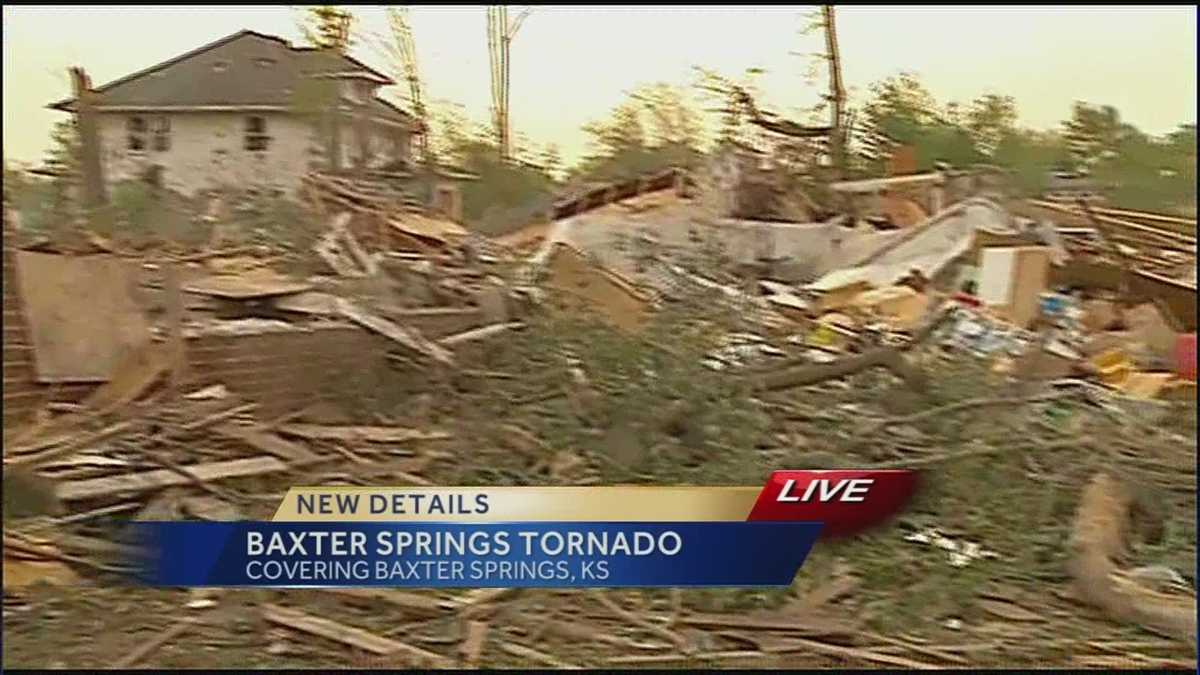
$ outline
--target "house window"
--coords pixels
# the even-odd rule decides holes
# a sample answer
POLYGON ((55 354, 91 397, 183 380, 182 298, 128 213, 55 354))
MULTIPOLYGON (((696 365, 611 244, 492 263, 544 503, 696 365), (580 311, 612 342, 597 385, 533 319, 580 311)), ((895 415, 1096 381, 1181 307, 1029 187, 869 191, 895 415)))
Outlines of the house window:
POLYGON ((244 147, 247 151, 258 152, 263 152, 267 150, 269 144, 270 138, 267 134, 265 118, 260 116, 251 116, 246 118, 246 127, 244 147))
POLYGON ((136 152, 141 152, 145 150, 146 146, 146 135, 147 127, 145 118, 141 117, 132 117, 127 120, 127 147, 129 151, 136 152))
POLYGON ((170 148, 170 118, 165 116, 161 116, 154 119, 153 142, 154 150, 160 152, 168 151, 170 148))

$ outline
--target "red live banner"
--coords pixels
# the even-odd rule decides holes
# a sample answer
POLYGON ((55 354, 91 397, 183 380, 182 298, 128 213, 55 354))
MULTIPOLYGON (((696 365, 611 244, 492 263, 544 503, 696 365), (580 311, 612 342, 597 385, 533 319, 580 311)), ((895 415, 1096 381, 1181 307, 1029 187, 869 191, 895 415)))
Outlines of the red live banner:
POLYGON ((747 521, 814 521, 823 523, 822 536, 847 536, 879 524, 899 512, 910 500, 916 489, 917 473, 909 470, 807 470, 774 472, 759 495, 748 517, 747 521))

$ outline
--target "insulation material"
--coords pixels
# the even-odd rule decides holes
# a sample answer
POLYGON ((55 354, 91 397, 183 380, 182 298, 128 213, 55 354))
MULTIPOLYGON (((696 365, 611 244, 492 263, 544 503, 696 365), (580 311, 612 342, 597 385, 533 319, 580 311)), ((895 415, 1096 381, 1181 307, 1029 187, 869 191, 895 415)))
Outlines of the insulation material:
POLYGON ((982 248, 980 255, 980 268, 978 296, 984 303, 994 308, 1018 326, 1026 328, 1039 313, 1040 297, 1049 283, 1050 251, 1047 247, 1024 247, 1002 248, 982 248))
POLYGON ((1015 249, 1009 248, 989 248, 981 251, 981 262, 978 281, 977 295, 987 305, 1005 306, 1010 303, 1013 292, 1012 275, 1016 256, 1015 249))
POLYGON ((135 302, 136 268, 113 256, 66 256, 22 251, 16 253, 17 274, 32 337, 38 381, 44 382, 103 382, 110 378, 121 359, 150 341, 149 324, 135 302))

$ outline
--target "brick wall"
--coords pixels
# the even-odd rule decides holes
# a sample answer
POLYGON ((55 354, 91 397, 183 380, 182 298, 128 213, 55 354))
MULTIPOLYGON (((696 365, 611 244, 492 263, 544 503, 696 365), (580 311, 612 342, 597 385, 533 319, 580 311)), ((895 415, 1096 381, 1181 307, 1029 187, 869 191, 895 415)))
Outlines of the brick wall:
POLYGON ((286 414, 325 397, 336 397, 349 385, 378 376, 387 366, 386 354, 388 343, 384 338, 355 327, 331 327, 302 331, 269 333, 257 335, 207 335, 189 339, 187 347, 189 380, 195 385, 221 383, 239 396, 258 405, 255 415, 264 420, 286 414))

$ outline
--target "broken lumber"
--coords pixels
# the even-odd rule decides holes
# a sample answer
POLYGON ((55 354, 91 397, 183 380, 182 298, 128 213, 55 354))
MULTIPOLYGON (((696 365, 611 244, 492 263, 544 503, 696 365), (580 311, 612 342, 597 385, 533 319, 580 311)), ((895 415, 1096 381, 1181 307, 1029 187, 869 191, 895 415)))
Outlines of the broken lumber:
POLYGON ((558 660, 552 656, 531 648, 511 642, 503 641, 499 643, 499 647, 508 654, 519 657, 526 658, 557 669, 566 669, 575 670, 582 668, 576 665, 558 660))
POLYGON ((471 620, 467 622, 465 637, 459 647, 459 653, 464 665, 469 668, 477 668, 489 631, 490 625, 487 621, 471 620))
POLYGON ((291 295, 279 296, 273 300, 274 307, 280 310, 305 314, 324 315, 338 315, 337 299, 335 295, 313 291, 291 295))
POLYGON ((438 341, 442 346, 451 347, 462 344, 486 339, 498 334, 524 327, 523 322, 500 323, 473 329, 445 337, 438 341))
POLYGON ((336 216, 331 227, 314 246, 313 250, 339 275, 348 278, 360 278, 365 275, 355 268, 353 262, 348 260, 342 246, 338 240, 340 235, 352 217, 350 213, 344 212, 336 216))
POLYGON ((303 446, 288 441, 259 427, 251 427, 243 426, 233 422, 228 422, 211 429, 218 435, 243 442, 257 449, 286 461, 302 461, 313 459, 316 455, 303 446))
POLYGON ((279 425, 278 429, 282 434, 316 440, 333 440, 349 442, 366 442, 395 443, 418 440, 444 440, 452 437, 449 433, 438 431, 427 432, 403 427, 373 426, 333 426, 303 423, 290 423, 279 425))
POLYGON ((182 635, 193 626, 200 622, 200 617, 186 617, 177 621, 173 625, 127 654, 116 662, 113 667, 119 669, 125 669, 130 668, 152 653, 172 640, 182 635))
POLYGON ((67 429, 61 434, 25 447, 8 450, 4 459, 5 468, 28 465, 41 465, 75 453, 91 445, 123 434, 134 426, 134 422, 126 421, 116 423, 97 431, 81 435, 78 429, 67 429), (58 447, 59 443, 65 443, 58 447))
POLYGON ((345 625, 328 619, 318 618, 297 610, 275 605, 265 605, 262 609, 264 617, 268 622, 328 639, 379 655, 405 654, 419 661, 421 665, 444 667, 452 665, 451 660, 438 654, 394 640, 378 636, 365 630, 345 625))
POLYGON ((379 268, 376 260, 367 253, 348 228, 342 228, 340 233, 345 242, 345 249, 353 260, 360 266, 368 277, 377 275, 379 268))
POLYGON ((453 353, 443 347, 430 341, 415 330, 404 328, 388 320, 373 314, 360 307, 353 302, 344 298, 339 298, 337 302, 339 313, 354 322, 382 335, 395 342, 446 365, 454 365, 453 353))
POLYGON ((757 383, 758 388, 769 390, 779 390, 810 385, 843 377, 877 367, 887 368, 901 379, 913 391, 923 393, 927 387, 927 379, 925 373, 911 365, 898 349, 890 347, 880 348, 825 364, 814 364, 767 374, 760 377, 757 383))
MULTIPOLYGON (((64 501, 72 501, 107 496, 119 493, 140 492, 187 484, 189 479, 170 469, 161 469, 144 472, 68 482, 60 485, 58 491, 59 498, 64 501)), ((183 467, 200 480, 208 481, 288 471, 288 467, 275 457, 262 456, 250 458, 192 465, 183 467)))
POLYGON ((716 613, 698 613, 679 618, 679 624, 701 628, 733 628, 771 632, 779 632, 796 633, 807 636, 846 639, 853 639, 861 634, 861 626, 847 622, 834 620, 824 617, 810 621, 805 621, 803 616, 766 618, 748 617, 716 613))
POLYGON ((171 365, 171 355, 167 345, 151 342, 129 354, 118 367, 110 380, 98 388, 81 403, 92 414, 99 416, 107 415, 134 401, 168 371, 171 365))
POLYGON ((387 588, 328 588, 329 592, 346 597, 370 600, 380 600, 413 613, 434 616, 442 614, 449 610, 455 609, 457 605, 454 601, 442 599, 431 595, 425 595, 387 588))

